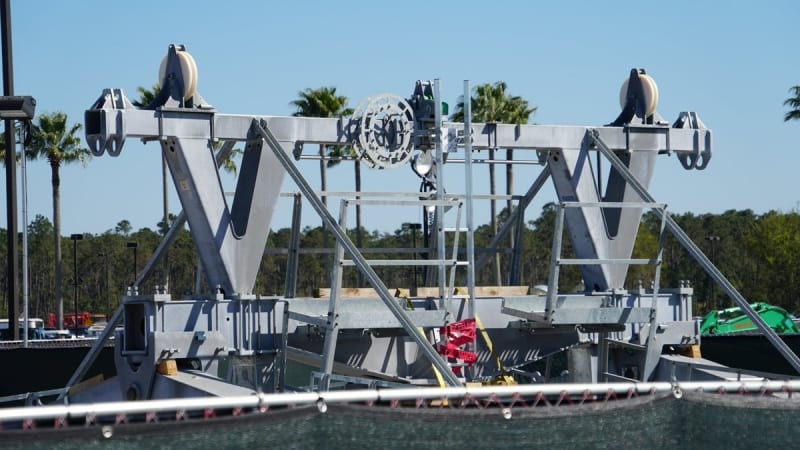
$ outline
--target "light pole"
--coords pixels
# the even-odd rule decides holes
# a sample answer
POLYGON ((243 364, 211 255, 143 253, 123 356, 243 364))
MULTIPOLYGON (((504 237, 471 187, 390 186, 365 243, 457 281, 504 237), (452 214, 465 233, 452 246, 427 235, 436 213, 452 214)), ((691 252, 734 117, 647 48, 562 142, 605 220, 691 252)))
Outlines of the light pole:
MULTIPOLYGON (((11 35, 10 5, 8 0, 2 0, 0 4, 0 25, 2 37, 2 54, 3 94, 0 98, 0 117, 5 123, 5 156, 7 231, 7 249, 6 296, 9 324, 17 323, 20 314, 19 307, 19 285, 18 281, 19 267, 17 258, 19 254, 17 213, 16 144, 14 121, 19 120, 27 124, 34 116, 36 100, 29 96, 13 96, 13 73, 11 35)), ((10 338, 17 341, 20 337, 18 326, 9 326, 10 338)), ((23 189, 23 202, 26 201, 27 191, 23 189)), ((27 262, 27 249, 23 255, 24 262, 27 262)), ((26 183, 25 172, 23 172, 23 183, 26 183)), ((27 220, 23 229, 27 231, 27 220)), ((22 274, 26 278, 27 272, 22 274)), ((24 155, 22 161, 24 168, 24 155)))
POLYGON ((73 328, 76 335, 77 333, 79 312, 78 305, 78 287, 80 284, 80 279, 78 275, 77 262, 77 242, 84 239, 83 234, 71 234, 70 238, 73 242, 73 276, 74 298, 74 314, 73 328))
MULTIPOLYGON (((413 247, 412 259, 416 261, 416 232, 422 228, 422 224, 418 223, 403 223, 402 228, 405 230, 411 230, 412 238, 412 249, 413 247)), ((413 284, 411 292, 411 296, 417 296, 418 292, 417 266, 415 264, 413 267, 413 284)))
POLYGON ((137 256, 138 242, 127 242, 127 248, 133 248, 133 280, 130 287, 135 287, 137 275, 138 258, 137 256))
MULTIPOLYGON (((711 261, 712 265, 716 266, 715 257, 715 243, 721 240, 719 236, 712 235, 710 236, 706 236, 705 240, 709 241, 710 245, 711 255, 711 261)), ((710 305, 712 310, 715 309, 715 283, 712 279, 710 305)))
POLYGON ((108 251, 98 253, 98 256, 104 257, 105 281, 105 294, 107 302, 106 317, 106 323, 110 320, 111 315, 110 306, 110 283, 109 260, 109 256, 108 251))
POLYGON ((19 252, 18 244, 16 159, 15 142, 14 120, 31 120, 34 116, 36 102, 31 96, 14 96, 13 57, 10 0, 1 0, 0 5, 0 28, 2 52, 2 75, 3 95, 0 99, 0 118, 5 122, 5 140, 6 150, 5 155, 7 238, 7 247, 6 296, 8 317, 10 326, 9 330, 12 340, 20 339, 19 327, 15 325, 18 321, 19 313, 19 284, 17 279, 19 272, 19 267, 17 259, 19 252))

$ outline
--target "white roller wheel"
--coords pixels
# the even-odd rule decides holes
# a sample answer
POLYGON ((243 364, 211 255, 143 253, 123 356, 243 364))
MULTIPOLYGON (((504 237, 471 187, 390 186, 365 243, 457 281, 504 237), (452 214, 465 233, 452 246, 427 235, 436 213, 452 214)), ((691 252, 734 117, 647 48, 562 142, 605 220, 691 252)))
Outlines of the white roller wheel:
MULTIPOLYGON (((181 76, 184 82, 184 86, 183 99, 186 100, 193 96, 197 88, 198 72, 196 63, 192 56, 187 52, 183 51, 176 51, 180 64, 181 76)), ((162 87, 165 85, 167 60, 168 55, 162 59, 159 70, 159 81, 162 87)))
MULTIPOLYGON (((192 69, 192 74, 190 88, 187 90, 189 95, 185 95, 184 99, 191 98, 195 93, 197 88, 198 80, 198 76, 199 76, 196 62, 189 52, 179 52, 189 61, 189 65, 192 69)), ((656 91, 656 102, 657 100, 657 89, 656 91)))
MULTIPOLYGON (((649 75, 643 74, 638 74, 642 84, 646 109, 646 116, 651 116, 656 110, 659 98, 658 88, 654 80, 649 75)), ((624 108, 627 98, 629 78, 626 78, 621 87, 620 92, 620 107, 624 108)))

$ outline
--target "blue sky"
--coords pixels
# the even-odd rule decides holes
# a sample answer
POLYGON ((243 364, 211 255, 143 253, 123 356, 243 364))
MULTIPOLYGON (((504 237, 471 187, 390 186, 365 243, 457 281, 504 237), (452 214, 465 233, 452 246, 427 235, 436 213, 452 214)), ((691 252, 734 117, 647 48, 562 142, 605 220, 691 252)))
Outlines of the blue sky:
MULTIPOLYGON (((532 122, 556 125, 603 125, 617 117, 619 88, 632 67, 645 68, 660 86, 659 114, 673 121, 681 111, 696 111, 714 133, 714 156, 706 171, 684 171, 674 157, 660 157, 650 191, 674 213, 718 213, 732 209, 793 211, 800 205, 797 169, 800 164, 800 123, 783 122, 789 87, 800 83, 800 63, 796 48, 799 11, 796 2, 715 2, 477 1, 330 2, 314 1, 79 1, 11 0, 15 94, 35 96, 38 112, 65 111, 73 123, 82 123, 83 113, 106 88, 121 88, 134 100, 137 86, 153 86, 161 59, 172 42, 186 45, 199 67, 198 91, 223 114, 290 115, 299 90, 333 85, 355 105, 363 98, 383 92, 409 96, 417 79, 441 79, 444 100, 454 105, 466 79, 475 84, 504 80, 512 95, 520 95, 539 108, 532 122)), ((101 233, 127 218, 135 228, 155 227, 161 216, 159 147, 128 141, 120 157, 95 157, 86 168, 75 165, 62 168, 62 234, 82 232, 101 233)), ((52 216, 49 168, 44 160, 28 163, 29 216, 52 216)), ((364 171, 364 191, 417 191, 418 179, 407 167, 386 171, 364 171)), ((419 212, 365 213, 366 228, 392 232, 403 222, 419 221, 419 212)), ((352 190, 352 171, 346 166, 331 169, 329 190, 352 190)), ((516 193, 523 193, 540 169, 533 167, 516 170, 516 193)), ((528 220, 537 217, 542 204, 554 198, 549 184, 528 212, 528 220)), ((488 192, 486 165, 475 168, 475 193, 488 192)), ((280 205, 274 227, 289 226, 289 200, 280 205)), ((313 187, 319 186, 316 163, 300 164, 313 187)), ((464 192, 460 176, 449 176, 448 192, 464 192)), ((476 222, 486 222, 488 207, 477 205, 476 222)), ((172 194, 171 212, 179 212, 178 199, 172 194)), ((305 223, 319 223, 308 208, 305 223)), ((226 176, 224 186, 232 190, 235 182, 226 176)), ((287 181, 285 190, 297 190, 287 181)))

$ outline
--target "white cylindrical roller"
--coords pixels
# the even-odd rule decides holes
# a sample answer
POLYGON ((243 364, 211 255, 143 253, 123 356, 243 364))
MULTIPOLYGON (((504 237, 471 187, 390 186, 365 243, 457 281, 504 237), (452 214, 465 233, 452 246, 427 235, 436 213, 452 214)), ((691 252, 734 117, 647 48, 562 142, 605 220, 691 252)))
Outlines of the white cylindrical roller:
MULTIPOLYGON (((198 74, 196 62, 188 52, 182 51, 176 51, 179 60, 181 75, 184 86, 183 99, 186 100, 193 96, 197 87, 198 74)), ((167 60, 168 56, 165 56, 161 62, 159 70, 159 81, 162 87, 165 85, 167 60)))
MULTIPOLYGON (((646 107, 645 116, 651 116, 656 110, 659 98, 658 88, 653 78, 645 74, 638 74, 642 84, 645 103, 646 107)), ((629 82, 629 78, 626 78, 621 87, 620 92, 620 107, 624 108, 626 102, 629 82)))

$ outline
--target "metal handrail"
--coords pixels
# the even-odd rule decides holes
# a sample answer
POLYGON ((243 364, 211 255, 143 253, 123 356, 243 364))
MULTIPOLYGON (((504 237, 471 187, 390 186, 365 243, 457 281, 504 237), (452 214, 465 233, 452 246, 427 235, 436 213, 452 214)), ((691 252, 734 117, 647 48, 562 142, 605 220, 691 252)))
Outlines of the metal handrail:
POLYGON ((523 385, 504 386, 454 387, 437 388, 426 387, 286 393, 269 394, 261 393, 245 396, 213 397, 113 402, 82 404, 6 408, 0 410, 0 422, 68 418, 73 419, 148 413, 190 411, 239 408, 251 408, 262 411, 272 407, 315 405, 321 407, 327 403, 365 403, 448 399, 491 400, 546 396, 594 396, 607 399, 619 396, 649 395, 670 393, 679 398, 683 392, 732 393, 756 393, 779 392, 793 393, 800 391, 800 380, 782 381, 760 381, 714 381, 671 383, 665 382, 643 383, 630 382, 593 384, 577 383, 523 385))

